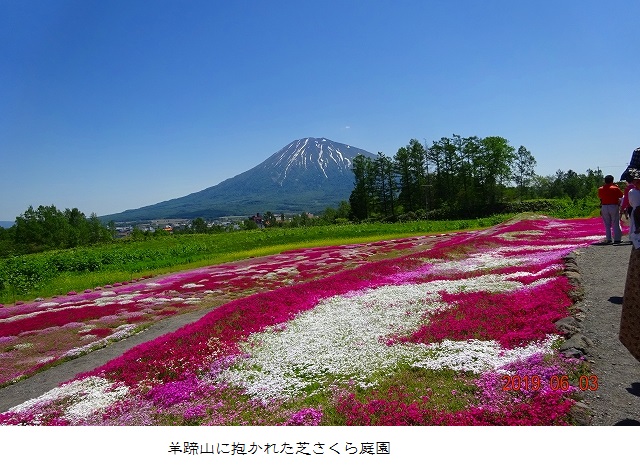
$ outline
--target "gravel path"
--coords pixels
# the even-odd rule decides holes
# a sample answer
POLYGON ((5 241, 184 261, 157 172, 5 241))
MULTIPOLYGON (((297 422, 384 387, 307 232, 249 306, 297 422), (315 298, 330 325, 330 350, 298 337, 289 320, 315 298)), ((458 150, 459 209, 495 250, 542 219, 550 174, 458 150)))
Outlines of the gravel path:
MULTIPOLYGON (((618 337, 621 308, 627 265, 631 249, 630 245, 595 245, 576 251, 575 257, 585 295, 578 305, 583 319, 581 333, 593 343, 587 350, 587 356, 593 373, 598 376, 598 390, 582 392, 585 415, 582 423, 598 426, 629 425, 640 425, 640 365, 620 343, 618 337)), ((203 316, 208 311, 201 311, 168 318, 141 333, 76 359, 67 362, 0 390, 0 412, 40 395, 73 378, 76 374, 94 369, 139 344, 175 330, 203 316)))
POLYGON ((583 391, 583 400, 592 416, 589 424, 599 426, 628 425, 640 425, 640 365, 619 341, 618 336, 625 279, 631 246, 626 244, 614 245, 596 245, 576 251, 576 259, 584 291, 584 297, 579 306, 584 315, 583 328, 582 332, 593 344, 587 350, 587 358, 590 362, 592 372, 598 376, 598 391, 583 391))

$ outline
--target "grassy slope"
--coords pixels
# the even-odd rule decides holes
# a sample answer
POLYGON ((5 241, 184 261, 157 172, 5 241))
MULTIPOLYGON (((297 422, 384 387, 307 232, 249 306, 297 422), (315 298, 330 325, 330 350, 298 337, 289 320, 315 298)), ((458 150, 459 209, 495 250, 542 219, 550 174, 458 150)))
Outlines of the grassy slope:
POLYGON ((481 219, 460 221, 419 221, 404 223, 380 223, 339 225, 284 229, 269 229, 216 234, 190 235, 180 235, 137 241, 121 241, 107 245, 50 252, 7 259, 0 261, 0 283, 4 280, 4 288, 0 288, 0 303, 5 303, 63 294, 150 275, 156 275, 209 265, 274 254, 285 251, 311 247, 372 242, 380 240, 488 227, 509 219, 507 215, 481 219), (14 272, 22 272, 27 279, 19 283, 14 272))

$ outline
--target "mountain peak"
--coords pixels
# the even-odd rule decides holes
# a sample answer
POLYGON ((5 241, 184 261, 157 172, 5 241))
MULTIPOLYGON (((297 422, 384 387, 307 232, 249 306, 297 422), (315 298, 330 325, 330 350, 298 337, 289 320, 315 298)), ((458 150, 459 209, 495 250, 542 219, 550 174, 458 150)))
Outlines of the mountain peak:
POLYGON ((258 212, 309 212, 320 211, 348 199, 353 187, 355 177, 352 171, 352 160, 359 154, 375 159, 377 155, 352 146, 332 141, 326 138, 308 137, 293 141, 253 168, 211 187, 182 197, 103 217, 106 220, 124 221, 158 219, 203 217, 208 218, 232 215, 245 215, 258 212))
POLYGON ((310 171, 316 175, 328 179, 337 175, 351 172, 353 158, 358 154, 366 154, 371 157, 371 153, 323 138, 307 137, 292 142, 274 154, 263 163, 263 168, 268 171, 272 180, 282 186, 288 178, 294 177, 302 171, 306 172, 310 171))

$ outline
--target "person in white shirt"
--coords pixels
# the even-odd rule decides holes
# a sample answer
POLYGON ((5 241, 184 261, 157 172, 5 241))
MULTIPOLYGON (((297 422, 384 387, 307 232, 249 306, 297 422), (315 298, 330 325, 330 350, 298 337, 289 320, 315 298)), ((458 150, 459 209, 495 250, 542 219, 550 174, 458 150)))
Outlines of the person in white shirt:
POLYGON ((629 237, 632 242, 635 249, 640 249, 640 209, 638 208, 640 205, 640 189, 634 187, 639 187, 640 187, 640 170, 634 170, 632 171, 638 172, 639 179, 634 180, 634 186, 628 193, 629 204, 632 208, 632 210, 629 219, 630 220, 629 237))

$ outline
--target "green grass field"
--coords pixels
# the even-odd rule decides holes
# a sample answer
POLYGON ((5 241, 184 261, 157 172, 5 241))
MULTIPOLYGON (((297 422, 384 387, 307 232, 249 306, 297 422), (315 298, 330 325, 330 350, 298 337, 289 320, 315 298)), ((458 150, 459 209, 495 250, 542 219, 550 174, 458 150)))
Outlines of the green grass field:
POLYGON ((70 291, 78 291, 150 275, 156 275, 254 257, 276 254, 284 251, 310 247, 372 242, 382 240, 489 227, 509 219, 513 215, 498 215, 490 218, 450 221, 418 221, 402 223, 379 223, 353 224, 292 228, 279 228, 212 234, 177 235, 138 241, 124 239, 107 245, 45 252, 37 254, 18 256, 0 260, 0 304, 8 304, 37 298, 65 294, 70 291))

